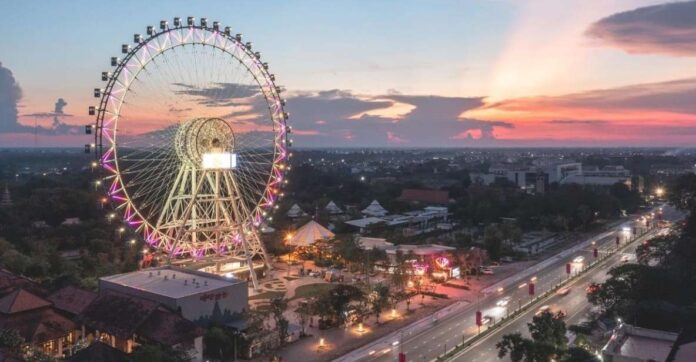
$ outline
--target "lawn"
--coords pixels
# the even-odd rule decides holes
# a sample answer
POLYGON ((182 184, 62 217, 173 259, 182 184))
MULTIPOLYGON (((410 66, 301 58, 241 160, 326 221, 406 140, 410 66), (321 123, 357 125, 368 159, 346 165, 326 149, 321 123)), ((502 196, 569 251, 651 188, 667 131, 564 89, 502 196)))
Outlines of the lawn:
POLYGON ((284 297, 285 296, 285 292, 272 291, 266 291, 248 298, 249 300, 270 299, 268 300, 275 298, 284 297))
POLYGON ((314 297, 335 288, 335 285, 326 283, 317 283, 311 284, 301 286, 296 289, 295 296, 291 299, 304 298, 309 298, 314 297))

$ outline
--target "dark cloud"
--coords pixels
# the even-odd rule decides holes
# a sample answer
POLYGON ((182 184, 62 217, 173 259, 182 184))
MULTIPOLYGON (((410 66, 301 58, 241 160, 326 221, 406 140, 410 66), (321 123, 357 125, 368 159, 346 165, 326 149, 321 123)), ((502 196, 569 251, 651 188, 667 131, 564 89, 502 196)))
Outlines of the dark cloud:
POLYGON ((634 85, 609 89, 595 90, 558 96, 544 97, 534 97, 511 99, 489 105, 486 107, 512 111, 524 111, 533 112, 542 109, 546 110, 579 109, 577 108, 611 111, 654 111, 692 114, 696 114, 696 77, 672 81, 634 85))
POLYGON ((21 131, 23 127, 18 122, 18 116, 17 105, 22 96, 22 92, 11 71, 0 64, 0 132, 6 133, 9 132, 17 132, 21 131))
POLYGON ((292 113, 290 121, 295 130, 310 131, 315 135, 294 135, 297 146, 316 146, 329 147, 333 146, 374 147, 399 145, 420 147, 435 146, 460 146, 472 142, 495 142, 494 130, 498 128, 514 128, 511 123, 459 118, 463 112, 483 106, 483 99, 479 97, 453 97, 406 95, 390 92, 384 95, 365 97, 356 95, 347 90, 329 90, 315 93, 303 93, 289 98, 287 109, 292 113), (377 112, 391 107, 397 104, 409 104, 412 109, 401 115, 387 116, 388 112, 377 112), (476 131, 480 138, 474 141, 472 137, 453 137, 468 131, 476 131))
POLYGON ((249 103, 245 100, 259 95, 260 91, 258 85, 253 85, 233 83, 215 83, 211 86, 207 87, 199 87, 192 85, 181 83, 173 83, 173 85, 178 86, 180 90, 175 91, 175 94, 182 95, 189 95, 198 98, 198 103, 204 105, 214 107, 222 107, 238 105, 249 103))
POLYGON ((586 35, 607 45, 620 48, 630 53, 660 53, 679 56, 691 56, 696 55, 696 0, 687 2, 676 2, 644 7, 639 8, 629 11, 618 13, 602 19, 592 24, 586 31, 586 35))

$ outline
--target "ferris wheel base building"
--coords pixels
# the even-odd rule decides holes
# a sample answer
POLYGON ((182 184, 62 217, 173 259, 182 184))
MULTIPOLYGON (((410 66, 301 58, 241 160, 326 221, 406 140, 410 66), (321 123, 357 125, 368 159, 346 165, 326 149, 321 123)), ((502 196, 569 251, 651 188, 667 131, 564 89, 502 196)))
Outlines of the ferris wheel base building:
POLYGON ((99 278, 99 289, 100 293, 111 290, 160 303, 173 311, 178 312, 185 318, 196 323, 207 324, 212 321, 225 322, 236 319, 242 313, 248 309, 248 283, 238 279, 174 267, 166 266, 162 267, 145 269, 133 272, 99 278))

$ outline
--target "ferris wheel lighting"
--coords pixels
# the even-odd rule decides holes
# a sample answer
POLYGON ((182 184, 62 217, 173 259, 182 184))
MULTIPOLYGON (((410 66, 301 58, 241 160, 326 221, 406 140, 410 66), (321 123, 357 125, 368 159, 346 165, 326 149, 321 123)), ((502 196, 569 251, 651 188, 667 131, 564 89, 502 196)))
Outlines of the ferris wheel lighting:
MULTIPOLYGON (((252 51, 252 42, 242 42, 242 34, 233 35, 231 27, 225 27, 222 35, 219 21, 209 22, 203 17, 197 25, 194 17, 186 17, 186 26, 175 16, 172 28, 162 19, 158 28, 146 26, 147 36, 133 35, 137 46, 122 44, 123 60, 113 56, 111 63, 115 70, 102 73, 102 79, 107 81, 105 88, 95 89, 95 96, 101 97, 101 104, 90 109, 90 115, 96 115, 97 145, 86 145, 86 152, 96 151, 97 160, 92 167, 101 165, 108 175, 103 180, 109 184, 108 193, 116 210, 122 211, 123 224, 132 226, 140 232, 146 244, 173 257, 197 258, 218 254, 261 258, 270 268, 264 247, 256 231, 263 220, 272 220, 271 212, 276 209, 281 185, 288 184, 283 171, 291 169, 285 162, 289 156, 287 148, 293 142, 286 137, 290 129, 286 122, 290 115, 282 109, 286 103, 279 95, 285 90, 275 84, 275 76, 268 73, 268 64, 261 61, 261 53, 252 51), (255 132, 240 128, 224 117, 228 110, 199 107, 200 99, 179 90, 188 86, 214 86, 222 81, 255 90, 258 98, 266 102, 264 109, 273 132, 255 132), (172 108, 163 99, 172 100, 191 110, 179 121, 165 121, 149 127, 159 137, 149 137, 135 116, 172 108), (194 212, 184 215, 171 206, 173 202, 184 202, 194 212), (196 68, 207 64, 218 64, 214 72, 198 72, 196 68), (224 217, 211 211, 222 209, 235 213, 224 217), (163 61, 153 67, 155 57, 162 57, 163 61), (176 52, 169 51, 188 44, 201 46, 179 48, 176 52), (183 64, 182 68, 166 69, 174 64, 183 64), (198 62, 203 57, 209 57, 211 62, 198 62), (151 177, 158 182, 141 182, 151 177), (245 236, 233 241, 233 235, 245 236)), ((254 285, 258 286, 255 273, 250 269, 254 285)))

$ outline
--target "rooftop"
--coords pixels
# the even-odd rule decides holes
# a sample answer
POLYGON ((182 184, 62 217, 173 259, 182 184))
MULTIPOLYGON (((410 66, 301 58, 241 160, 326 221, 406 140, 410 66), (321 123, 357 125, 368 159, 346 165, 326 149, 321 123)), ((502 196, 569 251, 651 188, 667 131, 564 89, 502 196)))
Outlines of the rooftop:
POLYGON ((212 274, 179 268, 164 266, 166 267, 153 268, 145 269, 133 272, 103 277, 100 280, 111 283, 160 295, 172 298, 180 298, 201 293, 212 291, 225 287, 246 282, 233 278, 223 277, 212 274))

